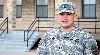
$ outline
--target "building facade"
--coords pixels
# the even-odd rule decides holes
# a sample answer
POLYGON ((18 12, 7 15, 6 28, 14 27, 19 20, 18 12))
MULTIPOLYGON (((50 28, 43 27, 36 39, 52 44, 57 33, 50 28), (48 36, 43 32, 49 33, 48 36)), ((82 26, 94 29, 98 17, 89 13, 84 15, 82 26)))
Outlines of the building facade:
POLYGON ((86 29, 91 32, 100 32, 100 0, 0 0, 0 24, 7 16, 8 18, 8 28, 10 31, 8 32, 11 32, 13 30, 27 30, 27 29, 30 25, 35 19, 39 19, 39 22, 38 21, 35 25, 35 27, 33 27, 33 29, 39 25, 40 29, 39 27, 39 30, 47 30, 49 26, 50 27, 54 27, 59 26, 56 21, 54 21, 56 17, 55 12, 55 8, 58 3, 62 2, 67 1, 75 3, 75 9, 77 15, 78 13, 78 17, 79 16, 75 22, 75 24, 76 24, 81 27, 86 29))

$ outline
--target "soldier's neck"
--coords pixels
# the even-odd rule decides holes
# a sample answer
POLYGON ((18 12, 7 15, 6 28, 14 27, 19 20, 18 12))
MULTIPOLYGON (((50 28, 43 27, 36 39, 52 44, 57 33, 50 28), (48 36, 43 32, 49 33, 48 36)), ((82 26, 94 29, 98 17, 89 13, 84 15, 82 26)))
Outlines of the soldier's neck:
POLYGON ((71 30, 75 27, 74 26, 66 27, 62 27, 61 25, 61 30, 64 32, 68 32, 73 31, 71 30))

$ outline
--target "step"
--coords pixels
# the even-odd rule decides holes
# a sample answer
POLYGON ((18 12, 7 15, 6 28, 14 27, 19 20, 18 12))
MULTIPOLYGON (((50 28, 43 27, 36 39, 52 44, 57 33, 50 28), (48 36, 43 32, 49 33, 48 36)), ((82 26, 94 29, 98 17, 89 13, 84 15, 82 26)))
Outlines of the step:
POLYGON ((0 51, 29 51, 29 48, 25 47, 17 47, 13 46, 15 47, 4 47, 6 48, 0 47, 0 51))
MULTIPOLYGON (((27 48, 27 41, 24 41, 24 36, 23 38, 24 34, 23 36, 23 31, 13 31, 12 34, 7 35, 4 37, 0 38, 0 51, 29 51, 29 50, 33 45, 35 42, 36 42, 38 33, 34 33, 33 35, 28 42, 30 43, 28 43, 29 45, 27 48), (20 34, 19 35, 19 33, 20 33, 20 34)), ((31 33, 31 32, 30 31, 30 33, 31 33)))
MULTIPOLYGON (((13 31, 12 34, 13 35, 24 35, 24 31, 13 31), (21 34, 19 34, 19 33, 20 33, 21 34)), ((35 35, 40 34, 37 32, 32 33, 35 35)), ((29 34, 30 34, 34 31, 30 31, 29 34)), ((27 33, 26 31, 25 33, 27 33)))
POLYGON ((0 51, 0 55, 37 55, 33 52, 29 52, 17 51, 0 51))
POLYGON ((0 45, 0 50, 24 50, 22 51, 29 50, 32 46, 32 44, 29 44, 28 48, 25 42, 25 44, 15 44, 15 46, 13 42, 13 44, 5 44, 7 43, 0 45))

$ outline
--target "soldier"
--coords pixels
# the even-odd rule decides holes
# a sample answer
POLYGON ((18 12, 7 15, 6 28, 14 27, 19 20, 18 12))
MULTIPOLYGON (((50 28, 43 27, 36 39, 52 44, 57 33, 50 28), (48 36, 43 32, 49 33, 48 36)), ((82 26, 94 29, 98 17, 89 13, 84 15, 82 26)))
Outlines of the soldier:
POLYGON ((77 17, 76 13, 75 12, 74 4, 70 2, 65 2, 58 4, 58 6, 56 8, 56 10, 57 20, 60 25, 60 27, 52 29, 52 30, 47 31, 43 37, 43 38, 40 42, 39 46, 38 47, 38 54, 36 55, 96 55, 98 54, 97 50, 98 52, 98 49, 96 41, 91 34, 87 31, 81 28, 76 25, 74 25, 74 22, 77 17))

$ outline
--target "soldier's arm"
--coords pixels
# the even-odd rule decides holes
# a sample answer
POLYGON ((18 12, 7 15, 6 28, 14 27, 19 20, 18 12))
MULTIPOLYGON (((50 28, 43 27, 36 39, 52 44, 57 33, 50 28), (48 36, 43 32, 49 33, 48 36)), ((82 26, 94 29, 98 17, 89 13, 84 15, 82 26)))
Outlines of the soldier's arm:
POLYGON ((83 36, 85 37, 84 40, 84 55, 98 55, 98 49, 97 42, 96 41, 90 33, 87 33, 83 36))
POLYGON ((45 34, 42 39, 41 41, 40 39, 39 45, 37 49, 37 55, 45 55, 46 53, 46 42, 45 37, 48 35, 46 34, 45 34))

